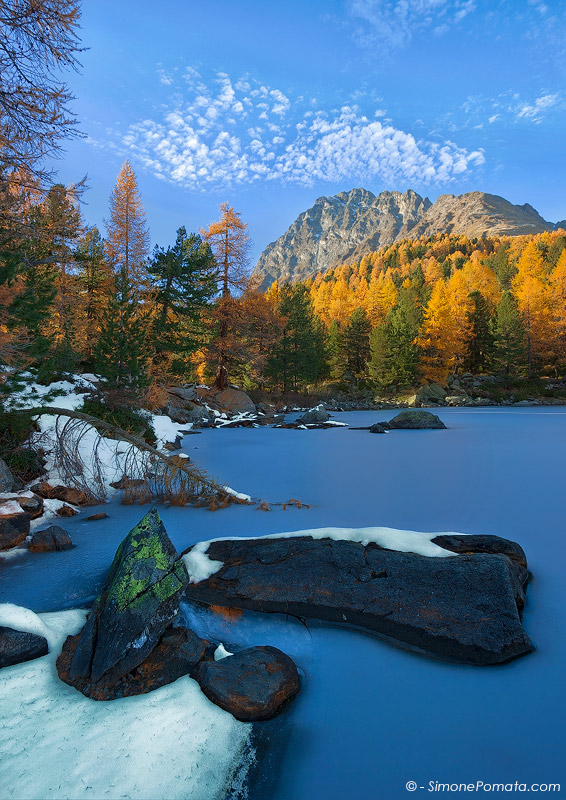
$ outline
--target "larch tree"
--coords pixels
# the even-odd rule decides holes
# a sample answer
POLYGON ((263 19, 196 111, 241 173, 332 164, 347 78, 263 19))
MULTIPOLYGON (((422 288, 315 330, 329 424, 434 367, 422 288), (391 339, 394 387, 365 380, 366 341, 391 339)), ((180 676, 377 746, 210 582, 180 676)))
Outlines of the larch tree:
POLYGON ((107 223, 106 256, 114 274, 114 289, 103 319, 100 338, 96 351, 97 369, 117 386, 138 387, 147 383, 146 364, 149 354, 144 329, 148 326, 149 302, 150 295, 146 261, 149 249, 149 234, 144 210, 135 174, 129 161, 124 161, 110 198, 110 215, 107 223))
POLYGON ((247 224, 242 221, 240 213, 235 211, 227 202, 220 205, 221 216, 219 220, 211 224, 202 232, 204 238, 211 248, 218 268, 218 282, 219 296, 215 304, 213 315, 213 324, 216 329, 209 345, 209 358, 216 363, 216 387, 221 390, 227 387, 230 364, 241 359, 241 345, 236 334, 240 312, 236 299, 244 290, 247 284, 249 275, 249 255, 250 241, 247 229, 247 224))

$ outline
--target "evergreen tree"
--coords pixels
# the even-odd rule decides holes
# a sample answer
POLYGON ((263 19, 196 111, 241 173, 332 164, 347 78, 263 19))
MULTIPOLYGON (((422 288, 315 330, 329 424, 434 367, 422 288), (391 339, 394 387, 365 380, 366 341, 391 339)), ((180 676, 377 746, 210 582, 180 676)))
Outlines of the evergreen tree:
POLYGON ((494 365, 500 372, 508 378, 518 373, 525 366, 526 344, 526 336, 520 313, 515 300, 510 291, 506 290, 503 293, 492 321, 492 329, 495 347, 494 356, 494 365))
POLYGON ((74 257, 76 263, 77 279, 80 295, 80 324, 79 328, 80 348, 83 359, 90 363, 93 357, 100 334, 102 320, 110 299, 114 286, 113 274, 106 260, 103 240, 97 228, 95 227, 88 230, 79 242, 74 257))
POLYGON ((187 236, 186 229, 182 227, 177 230, 175 245, 166 249, 156 247, 147 271, 152 278, 153 292, 153 312, 152 339, 153 353, 152 362, 154 371, 161 372, 170 370, 177 375, 185 375, 189 358, 200 347, 202 340, 202 314, 216 292, 217 267, 210 246, 195 232, 187 236))
POLYGON ((370 350, 371 356, 369 364, 370 375, 379 386, 395 385, 408 387, 416 382, 419 359, 419 349, 415 341, 419 330, 419 315, 410 292, 405 291, 400 294, 398 303, 388 314, 383 324, 378 328, 373 330, 370 336, 370 350))
POLYGON ((341 339, 341 345, 343 356, 347 369, 358 379, 365 376, 367 372, 367 363, 370 357, 370 351, 369 338, 371 330, 371 324, 366 313, 362 308, 358 308, 352 314, 343 332, 341 339))
POLYGON ((471 337, 468 343, 466 356, 464 362, 464 369, 474 374, 480 373, 486 369, 492 360, 494 344, 493 335, 490 323, 490 315, 488 303, 479 291, 474 291, 469 295, 473 305, 468 314, 468 318, 471 328, 471 337))
POLYGON ((328 332, 327 354, 330 377, 334 379, 340 379, 345 371, 346 367, 343 355, 342 339, 339 326, 337 320, 332 320, 328 332))
POLYGON ((266 374, 282 385, 284 391, 297 389, 307 383, 315 383, 327 375, 328 371, 326 359, 324 328, 314 314, 307 288, 302 283, 292 286, 285 284, 280 289, 279 312, 284 319, 284 323, 280 341, 275 347, 266 367, 266 374))
POLYGON ((147 321, 140 315, 138 307, 127 272, 123 265, 115 281, 115 287, 103 316, 99 339, 94 352, 96 370, 114 388, 137 389, 148 384, 147 367, 148 354, 147 331, 147 321))

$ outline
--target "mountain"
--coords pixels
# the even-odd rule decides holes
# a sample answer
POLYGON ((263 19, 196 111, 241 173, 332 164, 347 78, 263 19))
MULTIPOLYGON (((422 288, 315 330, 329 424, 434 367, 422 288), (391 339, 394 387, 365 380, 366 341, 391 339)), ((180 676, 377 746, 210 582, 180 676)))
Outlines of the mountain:
POLYGON ((311 208, 301 214, 281 237, 266 247, 260 257, 254 270, 254 276, 260 279, 261 288, 266 288, 275 280, 281 282, 302 280, 334 265, 352 260, 362 244, 368 252, 392 243, 403 227, 412 227, 421 219, 431 203, 411 190, 404 193, 396 192, 383 192, 377 196, 364 189, 354 189, 349 192, 343 192, 331 197, 319 197, 311 208))
POLYGON ((514 205, 501 197, 480 192, 472 192, 461 195, 442 195, 433 203, 410 190, 404 193, 385 191, 376 196, 365 189, 355 189, 329 197, 319 197, 311 208, 301 214, 280 238, 266 247, 259 259, 253 273, 264 290, 275 280, 281 282, 302 280, 339 264, 359 261, 363 255, 404 239, 416 239, 441 233, 462 234, 474 239, 489 235, 519 235, 553 230, 555 226, 545 221, 530 204, 514 205))

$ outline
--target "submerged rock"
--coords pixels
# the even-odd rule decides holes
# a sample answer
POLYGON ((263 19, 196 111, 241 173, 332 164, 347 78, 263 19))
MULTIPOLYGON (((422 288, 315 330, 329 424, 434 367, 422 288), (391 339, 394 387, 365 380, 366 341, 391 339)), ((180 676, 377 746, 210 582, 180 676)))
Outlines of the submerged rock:
POLYGON ((96 600, 80 635, 69 670, 69 677, 75 686, 102 682, 106 685, 113 683, 141 664, 153 649, 178 611, 180 595, 187 580, 186 570, 167 534, 156 509, 152 509, 126 537, 119 546, 102 591, 96 600))
POLYGON ((400 412, 400 413, 388 422, 391 429, 446 429, 446 426, 438 416, 427 411, 412 409, 407 409, 400 412))
POLYGON ((106 701, 128 696, 143 694, 168 684, 187 674, 192 676, 202 660, 214 660, 215 646, 187 628, 169 626, 149 655, 132 671, 115 681, 93 683, 85 682, 72 676, 70 670, 74 655, 80 638, 80 634, 68 637, 57 660, 57 668, 59 676, 63 681, 78 688, 81 692, 92 699, 106 701))
POLYGON ((31 660, 48 654, 48 645, 47 640, 43 637, 35 634, 13 629, 8 627, 0 626, 0 668, 31 660))
POLYGON ((85 518, 87 522, 88 521, 98 521, 100 520, 109 518, 109 515, 105 512, 99 512, 85 518))
POLYGON ((296 666, 291 658, 277 648, 270 646, 255 646, 216 661, 202 661, 195 673, 195 677, 205 695, 214 703, 232 714, 236 719, 247 722, 271 719, 300 691, 300 679, 296 666))
POLYGON ((60 551, 74 548, 75 547, 68 532, 56 525, 52 525, 47 528, 42 530, 33 532, 29 544, 30 551, 36 552, 60 551))
POLYGON ((240 539, 211 542, 206 556, 220 563, 219 570, 206 579, 187 585, 186 594, 190 599, 214 605, 232 606, 260 611, 277 612, 353 625, 433 656, 479 665, 502 663, 534 649, 521 625, 518 587, 524 588, 525 569, 502 552, 482 552, 446 557, 427 557, 408 552, 384 549, 373 543, 366 546, 356 542, 329 539, 315 540, 309 537, 290 537, 278 539, 240 539))

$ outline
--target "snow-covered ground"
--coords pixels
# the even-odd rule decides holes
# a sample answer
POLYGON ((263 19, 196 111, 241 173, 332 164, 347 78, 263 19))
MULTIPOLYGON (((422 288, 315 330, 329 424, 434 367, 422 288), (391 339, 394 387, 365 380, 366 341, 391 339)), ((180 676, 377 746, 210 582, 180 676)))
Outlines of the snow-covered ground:
POLYGON ((58 679, 55 660, 67 635, 76 633, 84 623, 87 611, 75 610, 37 615, 29 610, 6 604, 0 607, 0 623, 46 635, 50 643, 50 653, 41 658, 1 670, 2 690, 0 704, 0 797, 21 800, 76 798, 112 798, 206 800, 226 796, 227 786, 242 779, 242 772, 254 757, 249 742, 252 725, 237 721, 206 698, 195 681, 186 676, 169 685, 144 695, 103 702, 91 700, 58 679))

